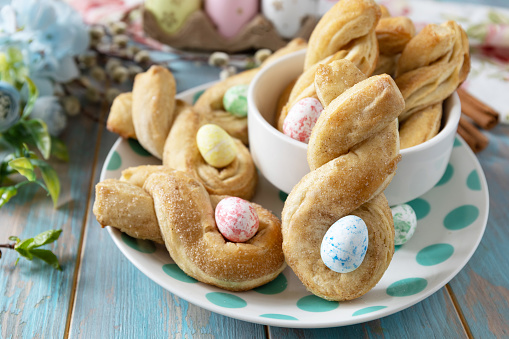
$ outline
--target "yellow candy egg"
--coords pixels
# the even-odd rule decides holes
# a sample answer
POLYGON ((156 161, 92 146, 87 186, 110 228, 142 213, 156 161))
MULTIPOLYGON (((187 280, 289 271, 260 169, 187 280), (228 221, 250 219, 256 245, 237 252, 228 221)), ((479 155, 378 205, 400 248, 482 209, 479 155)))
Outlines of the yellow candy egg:
POLYGON ((225 130, 218 126, 213 124, 206 124, 199 129, 196 136, 196 140, 198 148, 203 158, 210 165, 219 168, 229 165, 235 158, 237 154, 236 146, 233 139, 225 130))

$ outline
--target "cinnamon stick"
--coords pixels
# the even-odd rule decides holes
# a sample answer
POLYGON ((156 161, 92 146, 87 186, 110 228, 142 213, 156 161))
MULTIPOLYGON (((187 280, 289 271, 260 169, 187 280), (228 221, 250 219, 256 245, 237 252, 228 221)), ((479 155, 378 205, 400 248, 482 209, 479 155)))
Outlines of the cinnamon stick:
POLYGON ((494 109, 473 96, 462 88, 458 88, 457 90, 461 103, 461 108, 463 113, 469 117, 480 127, 486 130, 491 129, 497 125, 499 121, 499 113, 494 110, 494 109))
POLYGON ((474 153, 479 152, 486 148, 489 142, 488 138, 471 123, 464 117, 460 117, 458 128, 458 133, 467 143, 474 153))

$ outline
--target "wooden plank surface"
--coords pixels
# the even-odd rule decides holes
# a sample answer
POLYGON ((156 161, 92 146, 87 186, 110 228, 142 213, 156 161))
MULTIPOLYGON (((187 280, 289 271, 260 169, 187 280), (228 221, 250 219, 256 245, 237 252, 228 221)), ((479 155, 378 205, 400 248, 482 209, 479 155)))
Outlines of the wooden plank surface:
POLYGON ((509 126, 498 126, 490 132, 490 145, 482 152, 477 155, 486 175, 490 197, 490 211, 486 230, 480 245, 467 265, 450 283, 451 289, 455 296, 474 338, 509 338, 509 259, 509 188, 509 137, 509 126))
POLYGON ((1 243, 7 243, 9 235, 16 235, 22 238, 32 237, 41 232, 50 229, 64 229, 57 244, 50 247, 57 254, 63 270, 58 271, 36 259, 31 262, 23 259, 19 261, 18 267, 14 266, 17 256, 16 252, 3 249, 3 257, 0 261, 0 288, 2 297, 0 299, 0 338, 54 338, 63 337, 66 323, 66 316, 70 302, 77 255, 88 199, 87 194, 93 166, 94 146, 97 124, 85 116, 70 118, 69 126, 61 137, 69 147, 70 159, 69 163, 51 161, 61 180, 61 193, 58 209, 54 209, 51 200, 42 189, 35 186, 24 186, 18 195, 0 210, 1 243))

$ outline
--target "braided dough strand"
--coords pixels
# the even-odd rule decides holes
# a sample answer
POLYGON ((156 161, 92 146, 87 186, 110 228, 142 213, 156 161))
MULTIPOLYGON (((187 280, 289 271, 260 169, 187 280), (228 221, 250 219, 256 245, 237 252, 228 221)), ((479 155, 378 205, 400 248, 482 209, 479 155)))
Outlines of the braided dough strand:
POLYGON ((325 58, 342 50, 349 51, 356 49, 360 49, 364 51, 362 54, 364 57, 358 59, 354 62, 359 69, 368 75, 372 73, 375 68, 378 54, 378 47, 375 34, 375 28, 381 15, 381 11, 378 5, 372 0, 342 0, 336 4, 321 18, 310 37, 304 65, 304 71, 325 58), (366 53, 367 49, 372 51, 366 53))
POLYGON ((397 163, 400 159, 397 117, 404 107, 404 101, 396 85, 389 75, 380 75, 371 77, 355 85, 327 104, 312 132, 308 149, 308 162, 312 170, 294 187, 286 200, 282 215, 283 249, 287 262, 309 291, 323 298, 331 300, 350 300, 363 295, 376 285, 389 265, 394 251, 394 231, 391 211, 382 192, 393 177, 397 163), (324 235, 332 224, 349 213, 362 217, 368 229, 369 243, 366 255, 361 265, 350 273, 336 273, 323 264, 320 253, 320 246, 324 235))
POLYGON ((405 109, 399 117, 400 121, 404 121, 415 112, 434 104, 442 101, 452 94, 466 78, 470 69, 470 62, 468 38, 463 29, 455 21, 449 21, 440 25, 431 24, 427 26, 408 43, 399 58, 395 81, 400 89, 406 103, 405 109))

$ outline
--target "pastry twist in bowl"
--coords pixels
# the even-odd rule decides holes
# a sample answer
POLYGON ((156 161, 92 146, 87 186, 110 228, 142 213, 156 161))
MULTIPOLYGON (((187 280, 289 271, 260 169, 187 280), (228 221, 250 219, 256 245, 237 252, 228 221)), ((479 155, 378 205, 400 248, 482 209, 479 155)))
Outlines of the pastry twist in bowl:
POLYGON ((121 180, 108 179, 97 184, 93 211, 98 221, 104 226, 108 225, 117 228, 133 237, 152 240, 159 242, 163 241, 173 260, 188 275, 202 282, 233 291, 244 291, 260 286, 276 278, 286 266, 282 249, 282 238, 279 219, 267 210, 255 203, 251 203, 257 213, 259 220, 258 232, 245 243, 235 243, 225 240, 216 227, 214 216, 215 207, 225 196, 209 195, 201 183, 184 172, 173 170, 163 166, 140 166, 123 171, 121 180))
MULTIPOLYGON (((282 214, 283 249, 288 264, 308 289, 316 295, 329 300, 349 300, 359 297, 372 289, 381 278, 391 261, 394 250, 394 232, 391 210, 382 192, 393 177, 396 165, 400 158, 397 117, 404 108, 404 101, 399 90, 390 76, 384 75, 373 76, 354 85, 335 98, 338 93, 333 89, 334 95, 327 95, 331 86, 324 79, 331 77, 330 66, 322 65, 317 73, 315 84, 324 108, 312 132, 308 147, 308 163, 311 170, 292 190, 287 199, 282 214), (338 273, 328 268, 321 259, 320 245, 325 234, 331 225, 341 218, 350 214, 356 215, 365 221, 368 230, 369 244, 362 264, 350 273, 338 273)), ((341 73, 334 75, 339 78, 335 82, 345 82, 341 73)))
POLYGON ((449 97, 466 78, 470 69, 470 61, 468 37, 462 28, 454 21, 449 21, 440 25, 432 24, 428 25, 408 42, 398 61, 395 80, 405 100, 405 109, 401 114, 398 120, 403 121, 409 118, 413 113, 440 102, 449 97))

